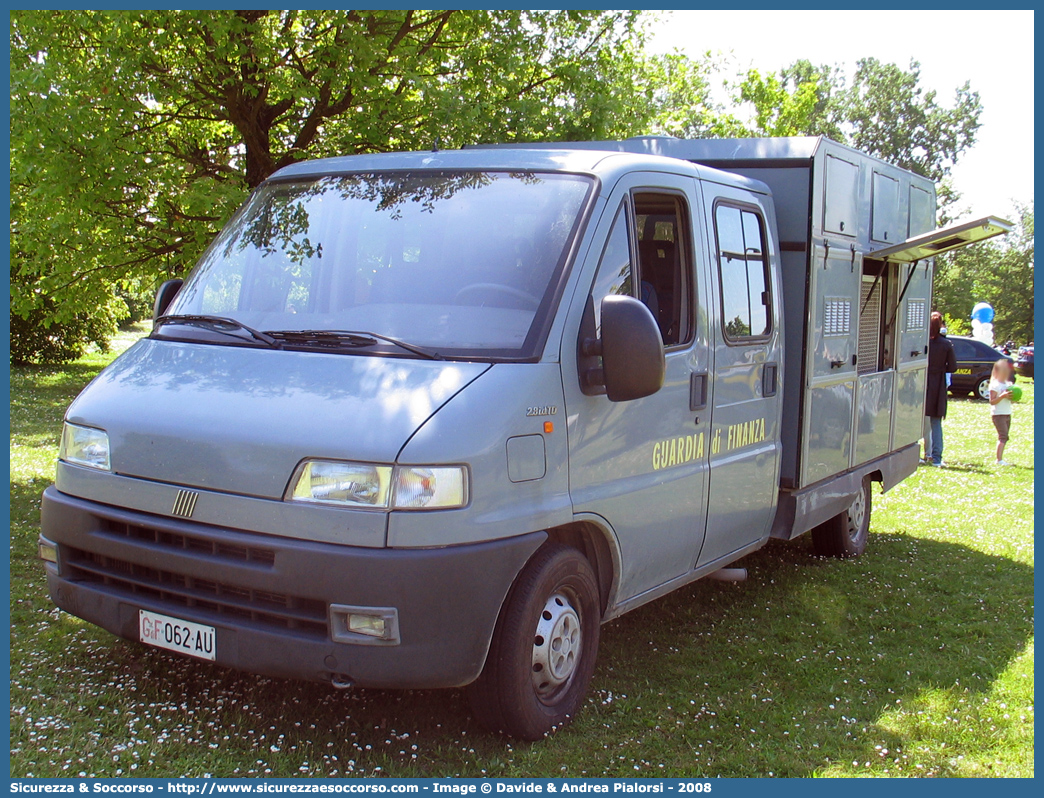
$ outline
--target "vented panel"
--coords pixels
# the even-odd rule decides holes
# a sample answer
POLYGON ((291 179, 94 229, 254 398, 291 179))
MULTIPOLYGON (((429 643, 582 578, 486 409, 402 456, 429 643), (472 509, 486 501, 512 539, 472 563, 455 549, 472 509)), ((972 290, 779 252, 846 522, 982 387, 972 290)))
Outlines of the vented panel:
POLYGON ((907 320, 906 331, 913 331, 925 329, 926 325, 926 310, 927 304, 924 300, 918 299, 909 299, 907 305, 907 320))
POLYGON ((864 278, 861 288, 857 369, 859 374, 871 373, 879 370, 879 360, 881 313, 881 298, 883 291, 883 285, 879 280, 876 286, 873 278, 864 278))
POLYGON ((849 334, 851 322, 851 301, 844 298, 828 298, 824 299, 824 312, 823 316, 824 330, 824 336, 840 336, 849 334))

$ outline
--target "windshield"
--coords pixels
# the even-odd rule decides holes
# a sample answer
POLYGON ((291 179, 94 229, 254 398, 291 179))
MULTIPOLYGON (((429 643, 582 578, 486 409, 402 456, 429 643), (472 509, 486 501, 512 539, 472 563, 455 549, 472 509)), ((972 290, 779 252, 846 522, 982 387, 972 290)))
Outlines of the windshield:
MULTIPOLYGON (((451 356, 530 356, 547 316, 592 180, 572 175, 486 172, 424 172, 336 175, 306 182, 277 183, 262 187, 216 238, 166 312, 167 316, 209 315, 231 319, 257 331, 347 331, 384 336, 451 356)), ((196 327, 191 338, 229 344, 230 336, 202 331, 196 327)), ((180 337, 179 324, 168 324, 156 329, 161 337, 180 337)))

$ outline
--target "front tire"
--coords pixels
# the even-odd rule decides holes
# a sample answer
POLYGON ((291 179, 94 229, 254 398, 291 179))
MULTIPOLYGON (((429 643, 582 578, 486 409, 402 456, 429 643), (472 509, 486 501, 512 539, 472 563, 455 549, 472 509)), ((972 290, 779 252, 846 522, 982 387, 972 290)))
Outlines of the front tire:
POLYGON ((869 476, 864 476, 860 489, 849 507, 844 511, 812 530, 813 547, 818 555, 838 558, 853 558, 864 554, 868 541, 872 503, 871 496, 871 482, 869 476))
POLYGON ((527 740, 536 740, 570 721, 581 708, 593 673, 600 636, 599 592, 596 577, 586 558, 577 549, 561 544, 551 544, 539 550, 518 576, 501 611, 484 668, 478 680, 468 687, 469 702, 476 719, 491 731, 527 740))

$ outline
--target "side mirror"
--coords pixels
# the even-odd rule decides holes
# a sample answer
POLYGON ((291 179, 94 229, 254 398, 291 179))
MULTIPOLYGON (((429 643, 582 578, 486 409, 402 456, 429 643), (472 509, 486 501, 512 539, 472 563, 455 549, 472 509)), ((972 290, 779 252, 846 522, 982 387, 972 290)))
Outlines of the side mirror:
POLYGON ((183 280, 179 279, 172 279, 164 282, 158 288, 154 304, 153 319, 158 318, 163 315, 183 284, 183 280))
POLYGON ((665 376, 665 359, 660 330, 650 310, 640 300, 627 296, 607 296, 601 302, 601 339, 585 339, 582 354, 589 356, 600 355, 602 359, 601 369, 593 369, 585 376, 588 382, 604 385, 607 398, 614 402, 627 401, 655 394, 662 386, 665 376))

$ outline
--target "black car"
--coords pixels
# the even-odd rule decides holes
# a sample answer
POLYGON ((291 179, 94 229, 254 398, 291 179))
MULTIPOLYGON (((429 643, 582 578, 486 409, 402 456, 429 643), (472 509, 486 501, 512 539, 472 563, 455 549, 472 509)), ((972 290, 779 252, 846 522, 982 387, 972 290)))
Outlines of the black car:
POLYGON ((948 340, 953 344, 958 369, 951 375, 950 393, 955 396, 969 395, 988 400, 989 396, 988 386, 993 366, 997 360, 1003 358, 1013 363, 1012 359, 990 346, 974 338, 959 336, 948 336, 948 340))
POLYGON ((1015 370, 1018 375, 1029 378, 1033 378, 1034 374, 1034 347, 1031 345, 1024 347, 1020 347, 1014 363, 1015 370))

